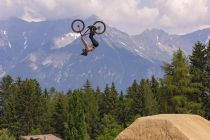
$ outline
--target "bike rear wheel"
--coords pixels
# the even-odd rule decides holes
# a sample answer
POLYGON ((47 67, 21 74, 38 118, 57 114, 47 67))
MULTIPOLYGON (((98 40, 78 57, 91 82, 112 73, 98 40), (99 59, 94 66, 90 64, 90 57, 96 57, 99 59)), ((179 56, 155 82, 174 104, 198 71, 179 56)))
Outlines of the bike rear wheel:
POLYGON ((79 19, 77 19, 73 21, 71 25, 72 30, 77 33, 80 33, 84 30, 85 26, 85 22, 84 24, 83 20, 79 19))
POLYGON ((106 26, 104 22, 100 21, 96 21, 93 25, 97 28, 95 31, 96 34, 103 34, 106 30, 106 26))

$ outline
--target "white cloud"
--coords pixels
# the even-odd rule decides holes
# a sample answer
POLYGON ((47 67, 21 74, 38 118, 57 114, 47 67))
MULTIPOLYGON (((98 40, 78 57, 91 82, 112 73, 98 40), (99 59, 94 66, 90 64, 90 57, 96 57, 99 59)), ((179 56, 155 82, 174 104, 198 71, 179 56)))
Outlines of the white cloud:
POLYGON ((159 8, 160 12, 159 26, 161 26, 173 32, 177 32, 181 33, 184 32, 188 32, 196 28, 198 28, 208 23, 210 26, 210 20, 207 20, 210 12, 209 7, 210 7, 210 3, 208 3, 208 0, 161 0, 157 0, 159 1, 156 6, 159 8))
POLYGON ((0 0, 0 20, 12 16, 23 17, 26 19, 50 19, 65 18, 75 16, 79 16, 85 18, 92 14, 96 14, 101 18, 107 23, 120 29, 132 34, 135 33, 139 33, 147 28, 161 28, 172 33, 180 33, 189 32, 195 29, 205 27, 210 25, 210 20, 208 17, 210 13, 210 0, 145 0, 0 0))

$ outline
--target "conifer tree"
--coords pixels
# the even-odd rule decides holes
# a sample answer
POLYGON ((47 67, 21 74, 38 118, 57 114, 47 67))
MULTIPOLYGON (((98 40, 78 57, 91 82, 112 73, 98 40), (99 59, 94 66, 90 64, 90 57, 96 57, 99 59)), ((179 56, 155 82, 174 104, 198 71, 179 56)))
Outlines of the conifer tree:
POLYGON ((197 99, 201 99, 199 98, 201 97, 203 104, 203 108, 206 113, 205 112, 205 116, 209 116, 207 112, 208 112, 210 106, 208 102, 209 102, 208 100, 209 96, 207 92, 208 92, 210 85, 210 83, 208 86, 208 74, 206 70, 207 69, 208 61, 208 47, 206 48, 205 44, 198 42, 198 44, 197 42, 193 48, 193 51, 191 57, 190 55, 191 71, 190 71, 192 79, 193 84, 197 87, 197 89, 201 91, 201 96, 199 97, 197 97, 197 99))
POLYGON ((103 129, 102 133, 97 137, 97 140, 112 140, 121 132, 123 128, 120 126, 112 115, 104 115, 103 119, 102 120, 102 124, 101 124, 103 129))
POLYGON ((130 98, 133 98, 139 91, 139 86, 136 80, 134 80, 131 86, 131 87, 128 88, 127 96, 130 98))
POLYGON ((67 112, 65 104, 64 95, 60 94, 62 93, 57 93, 54 98, 54 103, 55 103, 53 112, 52 113, 52 127, 53 127, 55 131, 54 133, 58 136, 62 138, 64 138, 64 124, 66 120, 67 116, 67 112))
POLYGON ((206 65, 205 72, 206 80, 204 84, 205 88, 205 91, 203 99, 203 105, 205 112, 205 116, 209 121, 210 119, 210 39, 207 47, 206 50, 206 65))
POLYGON ((130 87, 128 87, 127 96, 126 96, 128 100, 128 102, 131 102, 128 104, 131 104, 131 108, 132 108, 129 113, 132 118, 135 118, 137 114, 137 116, 139 116, 143 115, 143 95, 140 91, 140 87, 136 80, 135 79, 130 87))
POLYGON ((179 49, 178 51, 174 53, 171 64, 166 64, 163 66, 164 72, 165 70, 165 75, 163 79, 163 84, 164 84, 162 88, 164 93, 163 93, 162 97, 164 97, 162 101, 164 102, 163 107, 168 107, 166 111, 166 112, 173 113, 193 113, 202 114, 201 104, 197 101, 198 94, 201 92, 192 86, 191 78, 189 72, 189 67, 187 59, 183 52, 179 49))
POLYGON ((131 120, 132 122, 133 117, 131 113, 132 111, 131 112, 132 108, 132 102, 133 104, 132 100, 133 102, 132 98, 127 98, 123 95, 122 91, 119 97, 118 105, 117 110, 117 119, 119 123, 120 124, 124 127, 122 128, 126 128, 130 122, 131 120))
MULTIPOLYGON (((209 42, 207 49, 207 60, 206 71, 207 75, 206 73, 207 77, 206 87, 208 87, 208 93, 210 93, 210 39, 209 42)), ((208 118, 210 121, 210 108, 209 110, 210 106, 210 96, 208 96, 208 111, 207 109, 208 113, 208 118)))
MULTIPOLYGON (((207 54, 207 58, 206 59, 207 62, 206 67, 206 71, 205 69, 206 73, 208 80, 207 82, 209 83, 207 84, 210 85, 210 39, 206 50, 207 54)), ((207 86, 209 87, 210 87, 210 86, 207 86)))
POLYGON ((147 82, 143 79, 141 82, 140 86, 142 94, 143 94, 143 105, 144 103, 143 115, 153 115, 158 113, 158 105, 154 95, 148 84, 148 82, 147 82))
MULTIPOLYGON (((207 57, 206 60, 207 61, 206 64, 206 69, 205 70, 207 78, 206 87, 209 87, 210 90, 210 39, 208 45, 208 46, 206 50, 207 55, 205 56, 207 57)), ((209 92, 210 92, 210 91, 209 90, 209 92)))
POLYGON ((5 104, 6 97, 8 97, 10 92, 9 93, 9 89, 13 81, 12 77, 8 75, 4 77, 3 77, 0 83, 0 115, 2 115, 4 107, 4 102, 5 104))
POLYGON ((15 136, 20 135, 18 134, 25 135, 26 135, 30 133, 32 129, 40 129, 43 127, 42 124, 43 117, 45 104, 43 98, 41 89, 38 82, 35 80, 27 80, 29 79, 23 80, 23 81, 19 78, 16 83, 11 88, 11 93, 12 93, 8 98, 7 102, 5 106, 5 111, 4 115, 7 120, 8 127, 11 132, 14 132, 15 136))
POLYGON ((154 74, 149 82, 150 87, 155 97, 157 98, 158 94, 157 96, 158 93, 159 83, 155 77, 154 74))
POLYGON ((87 125, 85 119, 85 115, 84 104, 81 97, 82 96, 79 90, 75 90, 72 94, 69 95, 69 109, 67 118, 67 122, 65 124, 65 139, 68 140, 88 140, 89 138, 87 130, 87 125))
POLYGON ((205 88, 205 84, 207 79, 205 78, 207 78, 205 70, 206 69, 207 59, 207 55, 205 45, 199 42, 198 43, 197 42, 193 48, 192 55, 190 57, 190 63, 191 63, 190 67, 190 71, 192 79, 192 81, 202 92, 203 93, 204 93, 206 89, 205 88))
POLYGON ((130 113, 134 116, 133 117, 139 116, 143 116, 144 106, 144 101, 143 103, 144 98, 139 85, 136 83, 136 82, 135 80, 131 88, 132 90, 128 92, 132 92, 130 93, 134 92, 133 93, 132 101, 133 99, 132 108, 132 113, 130 113))
POLYGON ((110 90, 109 86, 107 83, 106 86, 103 93, 102 91, 99 97, 99 106, 100 118, 103 118, 104 115, 108 113, 108 105, 106 104, 107 102, 107 98, 105 97, 109 94, 110 90))
POLYGON ((206 58, 206 50, 205 45, 199 42, 197 42, 193 48, 192 53, 192 55, 190 57, 190 61, 192 68, 196 68, 202 72, 204 72, 206 64, 207 59, 206 58))
POLYGON ((13 94, 10 94, 6 101, 5 105, 4 114, 3 113, 5 120, 6 120, 4 124, 0 124, 3 125, 5 129, 6 128, 15 136, 20 136, 18 135, 23 134, 23 131, 20 130, 21 125, 19 119, 18 115, 17 117, 16 104, 17 92, 19 92, 20 88, 20 87, 15 84, 13 86, 12 84, 10 91, 13 94))
POLYGON ((117 111, 118 99, 118 92, 117 91, 114 83, 112 83, 110 93, 109 99, 110 98, 109 100, 111 104, 110 107, 110 114, 114 116, 115 118, 117 114, 116 115, 117 111))
POLYGON ((99 106, 101 106, 100 110, 104 113, 102 114, 110 114, 114 116, 114 117, 116 116, 117 104, 118 98, 118 94, 115 87, 114 83, 113 82, 111 87, 110 89, 108 85, 106 85, 105 91, 104 89, 104 94, 102 96, 102 104, 99 106))
POLYGON ((99 120, 100 122, 99 113, 99 94, 100 92, 99 87, 97 93, 93 90, 91 85, 89 81, 87 79, 85 86, 84 84, 83 93, 84 107, 86 116, 86 120, 88 129, 88 133, 90 137, 90 139, 95 139, 99 132, 99 120))

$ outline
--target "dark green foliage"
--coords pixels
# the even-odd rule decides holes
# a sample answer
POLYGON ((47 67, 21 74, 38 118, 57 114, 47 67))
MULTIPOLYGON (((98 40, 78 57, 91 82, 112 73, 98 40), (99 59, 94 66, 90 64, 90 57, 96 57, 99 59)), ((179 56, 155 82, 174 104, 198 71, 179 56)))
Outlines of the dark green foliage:
POLYGON ((205 97, 207 98, 204 98, 204 105, 205 113, 205 117, 210 120, 210 41, 209 39, 209 43, 206 50, 207 54, 207 60, 205 72, 206 74, 205 73, 206 77, 206 83, 205 81, 204 85, 206 88, 205 97))
POLYGON ((0 140, 15 140, 15 137, 11 135, 9 131, 7 129, 4 129, 0 130, 0 140))
POLYGON ((135 79, 132 85, 128 89, 128 93, 125 100, 126 101, 126 105, 125 108, 129 107, 130 108, 125 110, 127 110, 127 118, 133 118, 133 119, 140 116, 151 115, 157 114, 158 112, 158 104, 156 100, 155 94, 157 94, 152 92, 152 88, 150 87, 153 87, 154 92, 156 92, 158 89, 158 85, 159 84, 155 83, 151 86, 149 80, 143 80, 142 79, 139 86, 137 82, 135 79))
POLYGON ((202 108, 203 107, 205 114, 204 116, 209 119, 210 115, 210 104, 209 100, 210 96, 209 94, 210 88, 209 72, 210 72, 209 68, 210 60, 210 43, 207 47, 203 44, 199 42, 197 43, 196 43, 193 49, 192 56, 190 56, 191 69, 192 81, 193 83, 201 93, 201 99, 203 104, 202 108))
POLYGON ((131 87, 128 88, 128 90, 127 97, 132 98, 135 96, 136 96, 136 95, 139 91, 139 86, 136 80, 135 79, 131 87))
POLYGON ((101 93, 99 97, 99 102, 100 114, 100 118, 101 118, 105 115, 103 114, 108 114, 109 110, 109 104, 107 104, 108 100, 107 99, 108 94, 110 93, 110 89, 108 85, 108 83, 105 88, 104 92, 101 93))
POLYGON ((102 132, 97 138, 97 140, 112 140, 121 132, 123 128, 119 125, 112 115, 104 115, 104 117, 102 119, 102 123, 101 123, 103 131, 102 132))
MULTIPOLYGON (((206 51, 205 45, 199 42, 197 43, 196 43, 193 49, 192 54, 190 57, 190 62, 192 67, 195 68, 196 68, 202 71, 202 73, 205 69, 205 66, 207 62, 206 51)), ((192 75, 195 76, 197 75, 192 75)))
POLYGON ((200 92, 192 83, 189 71, 189 67, 187 59, 184 54, 181 50, 178 50, 173 56, 171 64, 167 64, 163 66, 163 70, 165 71, 165 75, 163 79, 163 84, 161 96, 162 98, 161 102, 162 109, 167 109, 163 111, 165 112, 170 113, 176 112, 174 113, 191 113, 202 114, 203 112, 201 106, 201 104, 199 98, 201 93, 200 92))
POLYGON ((3 77, 1 82, 0 83, 0 115, 4 114, 3 113, 4 107, 4 103, 6 102, 4 102, 9 95, 10 92, 9 91, 10 86, 12 85, 13 79, 8 75, 4 77, 3 77))
POLYGON ((210 92, 210 41, 209 39, 209 43, 206 49, 206 66, 205 71, 207 78, 207 82, 206 80, 205 86, 208 87, 208 91, 210 92))
POLYGON ((118 98, 118 92, 117 91, 114 83, 112 83, 109 96, 108 95, 109 99, 108 97, 108 103, 111 103, 109 108, 110 112, 111 115, 116 117, 117 113, 116 115, 117 110, 118 98))
POLYGON ((39 128, 35 129, 32 129, 30 133, 30 135, 38 135, 42 134, 39 128))
POLYGON ((131 101, 132 110, 130 110, 130 114, 133 118, 134 117, 137 115, 141 115, 139 116, 143 115, 143 95, 141 91, 140 93, 140 88, 136 80, 134 80, 133 85, 132 83, 131 87, 128 88, 128 91, 127 98, 131 100, 131 101))
MULTIPOLYGON (((44 111, 42 123, 41 125, 45 127, 42 127, 41 131, 40 129, 41 133, 39 134, 44 134, 42 133, 47 134, 54 133, 55 131, 52 125, 54 124, 53 119, 53 114, 56 102, 57 101, 53 100, 57 98, 50 97, 49 94, 48 90, 46 88, 43 92, 44 108, 45 111, 44 111)), ((35 130, 37 130, 36 128, 35 130)))
POLYGON ((54 129, 54 133, 61 138, 64 138, 65 134, 64 136, 64 124, 67 117, 67 110, 65 102, 65 96, 63 94, 59 93, 57 93, 54 98, 54 104, 55 104, 53 108, 52 114, 52 118, 51 121, 52 121, 51 125, 54 129))
POLYGON ((197 43, 196 43, 193 49, 192 55, 190 57, 190 70, 192 82, 193 82, 195 86, 197 86, 201 91, 203 95, 206 90, 206 86, 207 78, 205 70, 206 70, 207 58, 207 52, 204 44, 203 44, 199 42, 197 43))
POLYGON ((99 113, 99 96, 100 92, 99 88, 96 92, 93 90, 89 81, 88 80, 84 86, 83 93, 83 97, 85 113, 88 130, 88 133, 90 137, 90 139, 95 139, 96 137, 99 133, 99 120, 100 122, 99 113))
POLYGON ((158 105, 154 95, 150 87, 149 88, 149 83, 144 80, 142 80, 140 84, 140 88, 143 95, 143 115, 145 116, 150 115, 154 115, 158 113, 158 105))
MULTIPOLYGON (((206 52, 207 53, 207 56, 206 56, 207 58, 206 59, 207 62, 206 62, 206 69, 205 70, 208 79, 208 85, 210 85, 210 40, 209 40, 209 43, 207 47, 206 52)), ((210 86, 209 87, 210 87, 210 86)))
POLYGON ((151 89, 153 94, 154 94, 155 98, 158 99, 158 93, 159 85, 160 87, 158 80, 155 78, 154 74, 149 82, 149 85, 151 89))
POLYGON ((72 94, 69 95, 69 100, 68 105, 69 103, 69 108, 68 112, 67 121, 65 125, 65 139, 68 140, 85 140, 89 139, 88 133, 87 130, 87 124, 85 120, 85 115, 84 104, 82 100, 82 96, 80 92, 80 91, 75 90, 72 94))
POLYGON ((120 95, 118 104, 117 109, 117 119, 119 123, 120 124, 124 127, 122 128, 126 128, 131 122, 132 120, 133 122, 133 120, 132 116, 133 117, 131 113, 132 113, 132 103, 133 103, 131 98, 126 98, 123 94, 122 92, 120 95))
POLYGON ((117 92, 114 84, 113 82, 111 87, 110 89, 108 85, 107 84, 103 94, 101 95, 100 108, 102 117, 104 116, 102 115, 108 114, 112 114, 110 115, 116 116, 117 114, 116 115, 118 100, 118 92, 117 92))
POLYGON ((6 119, 6 124, 8 129, 16 136, 21 134, 22 135, 26 135, 30 133, 32 129, 42 128, 42 123, 44 111, 45 103, 43 99, 43 97, 42 92, 38 83, 36 80, 27 80, 29 79, 24 80, 18 79, 19 80, 10 87, 10 91, 11 93, 6 101, 5 107, 4 116, 6 119))

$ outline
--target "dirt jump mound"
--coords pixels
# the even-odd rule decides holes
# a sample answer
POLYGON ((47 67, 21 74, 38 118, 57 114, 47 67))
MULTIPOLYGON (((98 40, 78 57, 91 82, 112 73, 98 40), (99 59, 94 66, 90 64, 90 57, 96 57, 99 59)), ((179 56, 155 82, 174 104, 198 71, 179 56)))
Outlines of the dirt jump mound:
POLYGON ((115 139, 116 140, 210 140, 210 121, 207 120, 197 115, 179 114, 161 114, 163 115, 159 115, 144 117, 139 118, 127 128, 120 133, 115 139))

